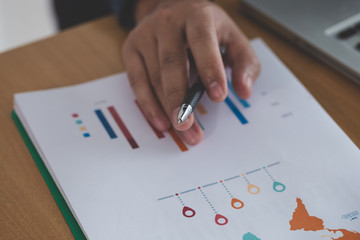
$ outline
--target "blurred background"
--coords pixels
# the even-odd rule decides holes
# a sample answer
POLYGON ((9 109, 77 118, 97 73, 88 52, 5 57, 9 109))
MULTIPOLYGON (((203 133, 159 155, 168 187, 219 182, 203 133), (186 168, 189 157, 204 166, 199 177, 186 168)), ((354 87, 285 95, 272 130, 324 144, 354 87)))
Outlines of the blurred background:
POLYGON ((4 52, 9 50, 29 43, 52 35, 58 31, 53 8, 51 0, 0 0, 0 53, 4 52))

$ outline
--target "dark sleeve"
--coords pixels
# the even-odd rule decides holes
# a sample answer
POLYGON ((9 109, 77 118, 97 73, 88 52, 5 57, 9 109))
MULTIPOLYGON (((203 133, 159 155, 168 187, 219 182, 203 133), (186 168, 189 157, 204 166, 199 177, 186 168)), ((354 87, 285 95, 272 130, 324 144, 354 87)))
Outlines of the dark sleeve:
POLYGON ((106 0, 106 1, 102 0, 53 0, 53 5, 57 19, 58 26, 60 30, 63 30, 70 27, 101 17, 106 15, 111 14, 112 11, 107 1, 112 0, 106 0))
POLYGON ((119 24, 123 27, 124 27, 128 29, 132 29, 136 24, 134 15, 135 13, 135 9, 137 2, 137 0, 106 0, 106 1, 109 5, 114 13, 116 14, 119 24))

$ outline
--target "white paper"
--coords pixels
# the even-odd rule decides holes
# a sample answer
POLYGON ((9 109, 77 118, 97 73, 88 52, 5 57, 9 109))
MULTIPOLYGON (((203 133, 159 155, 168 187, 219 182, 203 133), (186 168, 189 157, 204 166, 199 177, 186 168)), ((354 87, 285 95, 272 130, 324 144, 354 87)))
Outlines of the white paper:
MULTIPOLYGON (((344 232, 326 229, 343 229, 360 232, 359 212, 360 208, 360 151, 349 139, 298 81, 266 46, 261 40, 253 40, 252 44, 262 64, 262 72, 254 87, 253 95, 247 102, 251 107, 244 107, 230 90, 229 97, 248 122, 243 125, 226 103, 214 104, 204 95, 202 102, 208 114, 195 113, 198 119, 205 129, 203 141, 196 147, 187 146, 189 150, 182 153, 167 131, 164 138, 159 139, 135 104, 135 97, 128 83, 126 74, 119 74, 79 85, 51 90, 25 93, 15 95, 15 108, 53 177, 82 228, 89 239, 242 239, 246 240, 267 239, 354 239, 343 236, 344 232), (324 230, 290 230, 290 221, 297 206, 297 199, 301 199, 309 214, 323 220, 324 230), (114 107, 139 147, 133 149, 109 111, 108 106, 114 107), (111 139, 95 112, 97 108, 101 110, 117 137, 111 139), (183 213, 184 205, 194 210, 196 215, 186 218, 183 213), (255 195, 248 191, 249 184, 257 185, 259 192, 255 195), (233 208, 230 201, 234 198, 241 200, 243 205, 238 202, 233 208), (228 220, 220 219, 216 224, 215 217, 218 213, 228 220), (274 182, 278 183, 279 190, 275 191, 274 182), (83 133, 89 133, 90 137, 84 137, 83 133)), ((190 211, 186 215, 190 216, 195 213, 190 211)))

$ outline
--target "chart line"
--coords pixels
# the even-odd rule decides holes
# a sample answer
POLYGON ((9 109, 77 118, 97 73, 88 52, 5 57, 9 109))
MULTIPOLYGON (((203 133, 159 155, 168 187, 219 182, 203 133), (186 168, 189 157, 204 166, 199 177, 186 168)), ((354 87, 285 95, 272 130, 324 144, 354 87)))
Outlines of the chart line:
POLYGON ((225 100, 225 102, 232 111, 236 116, 238 119, 243 125, 248 123, 248 120, 247 120, 236 106, 229 97, 228 95, 225 100))
MULTIPOLYGON (((253 170, 246 173, 241 173, 243 174, 233 176, 220 181, 218 181, 203 185, 202 188, 210 187, 219 183, 222 181, 224 182, 236 179, 242 177, 247 184, 248 185, 247 188, 250 194, 256 194, 260 192, 260 188, 249 181, 249 180, 246 176, 246 174, 251 174, 251 173, 259 171, 263 169, 271 179, 275 184, 276 182, 276 187, 280 187, 277 185, 284 186, 285 188, 284 184, 277 182, 273 176, 271 174, 266 168, 264 165, 264 167, 253 170)), ((190 189, 180 192, 180 194, 183 194, 197 190, 199 187, 198 188, 194 188, 190 189)), ((280 162, 276 162, 274 163, 267 165, 273 167, 274 166, 280 164, 280 162)), ((159 199, 165 199, 171 197, 172 195, 169 196, 161 198, 159 199)), ((277 191, 280 189, 276 190, 275 189, 273 190, 277 191)), ((282 190, 281 187, 280 190, 282 190)))
POLYGON ((247 175, 257 172, 261 170, 261 168, 259 168, 254 170, 253 170, 249 172, 246 172, 246 176, 247 175))
POLYGON ((270 164, 266 167, 268 168, 279 164, 281 162, 276 162, 274 163, 270 164))
POLYGON ((97 109, 96 111, 95 109, 95 114, 96 114, 99 120, 108 134, 111 139, 117 138, 117 136, 107 120, 104 115, 101 109, 97 109))
POLYGON ((214 183, 207 184, 202 186, 203 188, 208 187, 219 183, 217 182, 212 182, 214 183))
POLYGON ((225 181, 229 181, 240 177, 240 175, 239 175, 225 179, 223 180, 225 181))
POLYGON ((175 196, 173 195, 168 195, 170 196, 163 197, 158 199, 158 201, 159 201, 173 197, 175 196))
POLYGON ((113 106, 109 106, 108 109, 113 118, 127 140, 130 145, 133 149, 139 148, 139 146, 129 131, 125 124, 122 120, 120 116, 116 110, 113 106))
POLYGON ((196 188, 192 188, 194 189, 187 190, 179 193, 182 194, 183 194, 191 192, 196 190, 196 188))

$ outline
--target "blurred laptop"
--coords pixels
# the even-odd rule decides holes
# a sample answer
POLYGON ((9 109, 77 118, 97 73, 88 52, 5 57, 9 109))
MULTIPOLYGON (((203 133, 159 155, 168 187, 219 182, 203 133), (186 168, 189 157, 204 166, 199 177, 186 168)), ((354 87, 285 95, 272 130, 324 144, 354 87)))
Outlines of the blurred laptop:
POLYGON ((360 0, 242 0, 244 11, 281 34, 293 42, 330 65, 351 79, 360 84, 360 0))

